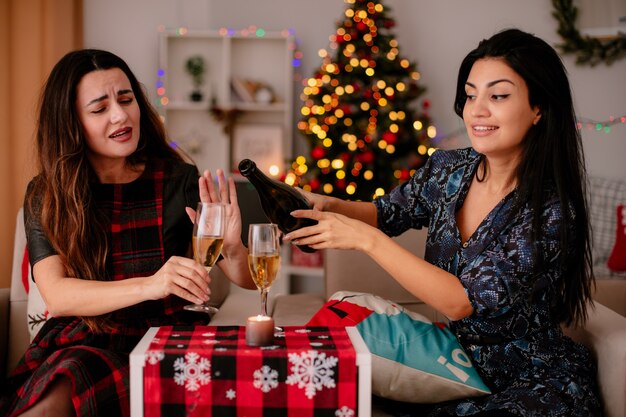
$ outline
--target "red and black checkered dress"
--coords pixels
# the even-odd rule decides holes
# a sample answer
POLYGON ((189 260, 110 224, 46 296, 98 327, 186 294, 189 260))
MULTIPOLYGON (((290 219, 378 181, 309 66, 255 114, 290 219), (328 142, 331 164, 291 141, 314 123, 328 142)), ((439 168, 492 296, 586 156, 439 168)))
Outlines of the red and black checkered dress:
MULTIPOLYGON (((183 324, 206 324, 206 317, 184 311, 181 307, 189 302, 171 295, 165 299, 145 302, 113 312, 110 317, 116 330, 102 334, 93 334, 80 318, 72 317, 51 318, 42 328, 7 382, 0 399, 0 415, 18 415, 34 404, 55 377, 62 375, 70 379, 73 392, 72 400, 77 416, 129 416, 129 370, 128 355, 149 327, 153 326, 183 324)), ((108 261, 109 279, 114 280, 153 275, 171 255, 186 256, 191 238, 192 225, 184 209, 185 206, 195 207, 198 200, 198 175, 196 167, 180 162, 158 163, 149 164, 140 178, 128 184, 98 184, 94 186, 94 197, 110 224, 109 236, 110 254, 108 261)), ((40 226, 30 218, 25 221, 32 264, 55 253, 41 232, 40 226)))

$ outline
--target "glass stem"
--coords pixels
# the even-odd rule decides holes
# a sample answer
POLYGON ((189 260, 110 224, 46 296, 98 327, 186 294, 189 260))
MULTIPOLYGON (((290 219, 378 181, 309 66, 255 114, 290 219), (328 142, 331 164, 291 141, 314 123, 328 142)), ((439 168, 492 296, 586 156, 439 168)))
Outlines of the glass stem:
POLYGON ((267 302, 268 290, 266 289, 262 289, 261 292, 261 299, 262 315, 264 316, 268 316, 267 311, 267 302))
MULTIPOLYGON (((204 266, 208 274, 209 273, 211 272, 212 266, 204 266)), ((205 307, 209 307, 210 297, 209 300, 206 301, 202 303, 205 307)))

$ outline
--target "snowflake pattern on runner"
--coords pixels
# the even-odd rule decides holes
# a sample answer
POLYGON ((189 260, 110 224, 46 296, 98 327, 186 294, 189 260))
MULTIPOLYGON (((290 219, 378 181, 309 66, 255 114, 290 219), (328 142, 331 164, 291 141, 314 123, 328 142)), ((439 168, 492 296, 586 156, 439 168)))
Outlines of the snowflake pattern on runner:
POLYGON ((333 356, 326 357, 326 353, 320 353, 314 350, 300 353, 302 354, 292 353, 288 354, 289 362, 294 365, 290 367, 291 374, 287 378, 286 383, 290 385, 297 385, 298 388, 304 388, 306 397, 311 399, 316 395, 317 391, 321 391, 324 387, 329 388, 335 388, 335 382, 333 378, 334 372, 333 368, 338 364, 338 358, 333 356))
POLYGON ((158 351, 147 351, 146 354, 145 358, 145 362, 150 363, 148 364, 154 365, 163 360, 165 356, 164 352, 158 351))
POLYGON ((272 345, 268 346, 263 346, 259 348, 262 350, 273 350, 280 349, 280 346, 276 345, 272 345))
POLYGON ((184 385, 188 391, 197 391, 201 385, 205 385, 210 382, 211 378, 210 373, 211 364, 209 360, 201 357, 196 352, 189 352, 183 357, 177 358, 174 362, 174 370, 177 371, 174 375, 174 381, 179 385, 184 385))
POLYGON ((236 397, 236 391, 231 388, 226 391, 225 395, 228 400, 234 400, 236 397))
POLYGON ((352 409, 346 406, 342 406, 341 408, 336 410, 335 413, 335 417, 354 417, 356 412, 352 409))
POLYGON ((278 387, 278 372, 267 365, 263 365, 260 369, 255 370, 253 373, 253 386, 258 389, 265 393, 269 392, 270 390, 278 387))

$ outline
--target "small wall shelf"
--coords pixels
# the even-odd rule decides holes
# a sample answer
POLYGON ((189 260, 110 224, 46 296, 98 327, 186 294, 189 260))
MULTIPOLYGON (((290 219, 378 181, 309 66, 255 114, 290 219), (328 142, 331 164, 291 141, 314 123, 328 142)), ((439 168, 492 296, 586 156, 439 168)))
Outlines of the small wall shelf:
POLYGON ((159 79, 158 83, 159 108, 171 139, 184 150, 193 149, 192 156, 200 168, 233 170, 236 166, 233 153, 233 133, 238 125, 277 127, 280 134, 280 151, 281 159, 274 162, 283 173, 284 163, 292 154, 294 70, 292 66, 295 48, 295 39, 288 31, 276 32, 262 32, 260 36, 253 32, 239 33, 224 29, 217 31, 201 31, 181 30, 163 31, 159 33, 159 79), (202 87, 203 99, 199 102, 191 101, 190 95, 193 90, 192 77, 186 72, 185 63, 192 56, 199 56, 203 58, 206 70, 202 87), (254 97, 241 98, 232 87, 233 79, 248 81, 262 85, 274 95, 272 102, 256 101, 254 97), (221 120, 213 114, 214 110, 234 113, 226 120, 221 120))

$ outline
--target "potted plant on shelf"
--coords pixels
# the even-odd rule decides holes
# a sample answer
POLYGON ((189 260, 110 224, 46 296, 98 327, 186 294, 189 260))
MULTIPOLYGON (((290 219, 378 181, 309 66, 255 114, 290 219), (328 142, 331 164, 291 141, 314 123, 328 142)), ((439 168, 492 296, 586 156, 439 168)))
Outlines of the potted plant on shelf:
POLYGON ((203 94, 200 88, 204 82, 205 65, 204 58, 199 55, 194 55, 189 58, 186 63, 186 69, 188 73, 191 77, 194 88, 190 96, 191 101, 198 102, 203 100, 203 94))

